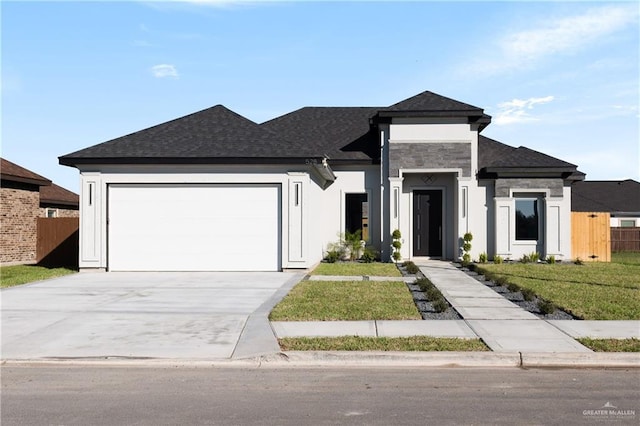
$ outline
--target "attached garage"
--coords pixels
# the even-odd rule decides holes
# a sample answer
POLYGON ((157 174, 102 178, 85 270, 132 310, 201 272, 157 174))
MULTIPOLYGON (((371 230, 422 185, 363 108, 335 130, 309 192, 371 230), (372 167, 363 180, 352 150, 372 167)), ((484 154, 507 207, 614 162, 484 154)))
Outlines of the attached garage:
POLYGON ((110 271, 280 271, 281 233, 281 216, 280 185, 138 184, 110 184, 108 190, 107 263, 110 271))

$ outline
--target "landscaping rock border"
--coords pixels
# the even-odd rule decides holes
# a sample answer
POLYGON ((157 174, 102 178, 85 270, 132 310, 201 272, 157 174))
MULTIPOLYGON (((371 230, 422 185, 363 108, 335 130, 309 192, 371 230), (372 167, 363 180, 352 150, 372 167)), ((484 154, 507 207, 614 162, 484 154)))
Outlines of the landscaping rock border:
MULTIPOLYGON (((407 286, 412 295, 415 304, 423 320, 461 320, 462 318, 454 308, 443 298, 449 307, 443 312, 436 312, 431 302, 428 301, 426 296, 417 284, 413 283, 406 283, 407 286)), ((396 265, 404 277, 409 277, 417 279, 426 277, 420 272, 413 274, 409 274, 403 264, 397 263, 396 265)))

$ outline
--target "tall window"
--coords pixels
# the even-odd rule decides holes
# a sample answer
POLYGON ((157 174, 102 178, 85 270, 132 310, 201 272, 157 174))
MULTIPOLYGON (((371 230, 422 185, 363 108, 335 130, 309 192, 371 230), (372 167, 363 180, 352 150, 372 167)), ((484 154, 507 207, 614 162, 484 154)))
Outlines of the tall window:
POLYGON ((369 236, 368 225, 368 197, 366 193, 357 193, 353 194, 345 194, 345 232, 353 233, 360 231, 362 240, 367 241, 369 236))
POLYGON ((516 240, 538 240, 539 236, 539 203, 537 199, 516 199, 515 203, 516 213, 515 221, 516 231, 516 240))

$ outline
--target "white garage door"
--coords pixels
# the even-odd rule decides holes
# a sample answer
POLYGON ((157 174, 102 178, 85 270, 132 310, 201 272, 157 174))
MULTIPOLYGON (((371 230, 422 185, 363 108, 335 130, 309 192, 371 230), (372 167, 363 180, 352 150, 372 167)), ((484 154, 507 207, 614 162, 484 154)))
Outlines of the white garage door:
POLYGON ((232 185, 111 185, 109 189, 108 266, 111 271, 275 271, 279 269, 279 238, 280 232, 279 185, 236 186, 232 185))

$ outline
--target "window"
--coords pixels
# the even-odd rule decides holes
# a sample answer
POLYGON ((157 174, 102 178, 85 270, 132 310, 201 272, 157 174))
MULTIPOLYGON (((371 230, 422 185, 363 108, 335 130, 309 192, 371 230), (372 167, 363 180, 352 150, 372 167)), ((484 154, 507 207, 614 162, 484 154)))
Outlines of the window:
POLYGON ((539 203, 537 199, 516 199, 515 204, 516 211, 515 216, 516 236, 516 240, 521 240, 536 241, 539 237, 539 203))
POLYGON ((47 208, 46 211, 46 217, 49 218, 54 218, 58 216, 58 212, 57 209, 47 208))
POLYGON ((368 195, 365 193, 358 193, 354 194, 345 194, 345 232, 352 233, 359 231, 361 232, 361 238, 367 242, 369 236, 368 229, 368 195))
POLYGON ((635 227, 635 220, 633 219, 621 219, 620 222, 620 227, 635 227))

